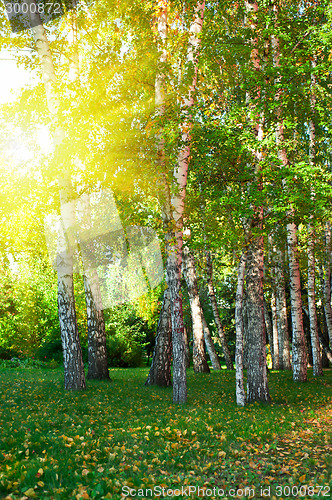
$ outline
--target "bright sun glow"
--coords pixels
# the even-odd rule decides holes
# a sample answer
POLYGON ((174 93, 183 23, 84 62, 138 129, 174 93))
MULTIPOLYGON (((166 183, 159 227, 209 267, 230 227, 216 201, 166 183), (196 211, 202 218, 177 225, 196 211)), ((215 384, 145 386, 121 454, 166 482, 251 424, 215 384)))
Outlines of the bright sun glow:
POLYGON ((10 52, 6 51, 1 51, 0 54, 0 105, 15 100, 15 94, 18 90, 31 81, 31 74, 23 68, 18 66, 14 56, 10 52))
MULTIPOLYGON (((15 101, 20 90, 25 86, 33 82, 34 76, 22 67, 18 66, 14 55, 7 51, 3 50, 0 53, 0 110, 1 113, 1 105, 15 101)), ((8 138, 5 149, 15 163, 18 162, 27 161, 33 157, 33 153, 30 151, 25 143, 23 131, 14 127, 12 136, 8 138)), ((42 125, 37 129, 36 142, 37 146, 45 153, 51 151, 53 146, 48 127, 42 125)))

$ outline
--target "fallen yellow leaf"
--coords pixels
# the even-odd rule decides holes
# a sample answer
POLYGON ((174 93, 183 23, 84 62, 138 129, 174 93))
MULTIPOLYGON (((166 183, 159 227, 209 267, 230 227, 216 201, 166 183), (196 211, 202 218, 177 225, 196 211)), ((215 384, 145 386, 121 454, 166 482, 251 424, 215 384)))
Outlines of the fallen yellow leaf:
POLYGON ((28 497, 36 497, 36 494, 33 488, 30 488, 24 492, 24 496, 25 495, 28 497))

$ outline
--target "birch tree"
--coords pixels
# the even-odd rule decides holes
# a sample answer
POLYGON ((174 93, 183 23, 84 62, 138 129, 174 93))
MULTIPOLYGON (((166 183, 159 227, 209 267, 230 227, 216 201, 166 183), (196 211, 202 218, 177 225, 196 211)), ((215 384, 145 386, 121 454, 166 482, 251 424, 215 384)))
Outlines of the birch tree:
POLYGON ((59 160, 59 170, 58 179, 60 202, 60 210, 63 226, 59 233, 57 265, 58 283, 58 306, 60 327, 64 358, 64 379, 65 389, 75 390, 80 389, 85 389, 85 381, 84 368, 76 318, 73 278, 73 263, 74 241, 71 235, 75 220, 75 207, 68 168, 61 160, 61 145, 63 134, 58 117, 59 102, 56 92, 56 77, 50 48, 45 29, 39 15, 35 0, 28 0, 28 12, 31 29, 39 56, 50 116, 56 129, 54 134, 55 158, 59 160))
MULTIPOLYGON (((266 352, 266 334, 264 316, 263 280, 264 258, 263 219, 263 207, 253 207, 254 214, 251 224, 252 231, 248 244, 246 267, 246 291, 248 326, 248 359, 247 382, 247 401, 252 402, 258 400, 269 402, 270 398, 267 377, 266 352)), ((252 34, 251 43, 252 47, 250 56, 251 64, 255 73, 261 72, 261 67, 257 44, 257 21, 258 5, 256 1, 252 2, 245 1, 245 5, 252 34)), ((258 143, 263 140, 264 115, 258 108, 262 90, 255 88, 255 95, 248 94, 248 98, 250 114, 250 122, 258 143)), ((254 166, 254 180, 248 188, 252 190, 254 184, 257 188, 258 192, 262 190, 261 170, 262 152, 255 143, 252 153, 254 166)))
POLYGON ((246 256, 246 252, 243 252, 240 259, 238 267, 237 276, 236 301, 235 302, 235 316, 236 338, 235 364, 236 366, 236 401, 238 406, 244 406, 246 401, 245 388, 244 390, 243 368, 244 364, 243 360, 244 354, 244 336, 243 313, 243 296, 245 277, 246 256))
MULTIPOLYGON (((322 363, 318 332, 318 326, 315 293, 315 256, 314 252, 315 246, 315 237, 312 222, 311 220, 308 225, 308 231, 309 235, 308 244, 308 305, 310 325, 310 333, 312 350, 313 364, 313 372, 314 376, 320 376, 323 374, 322 369, 322 363)), ((311 79, 311 94, 310 98, 311 116, 309 123, 309 134, 310 138, 309 143, 309 163, 314 166, 315 160, 315 141, 316 137, 315 116, 315 107, 316 101, 315 96, 316 76, 314 72, 316 66, 315 57, 311 64, 312 68, 311 79)), ((316 197, 313 189, 311 193, 312 198, 316 197)))
POLYGON ((182 236, 184 207, 189 162, 192 121, 189 109, 193 106, 198 72, 198 61, 200 41, 200 35, 202 30, 205 6, 205 0, 198 2, 194 10, 194 18, 190 26, 187 56, 187 65, 193 69, 193 76, 187 96, 182 96, 184 120, 181 125, 182 133, 181 144, 178 159, 178 163, 174 170, 174 189, 171 200, 172 212, 172 219, 175 229, 173 233, 173 247, 169 249, 166 267, 167 282, 170 290, 172 326, 173 358, 173 402, 182 404, 186 402, 187 398, 186 371, 186 364, 182 302, 182 298, 180 293, 183 237, 182 236))
MULTIPOLYGON (((103 309, 99 279, 97 272, 93 267, 89 268, 89 264, 83 262, 83 277, 87 315, 88 341, 88 372, 87 377, 90 379, 109 379, 107 355, 105 323, 103 309)), ((79 56, 77 32, 77 21, 76 10, 74 7, 69 14, 68 41, 69 63, 69 79, 76 87, 80 86, 79 56)), ((80 197, 77 209, 80 217, 80 233, 85 232, 87 241, 86 245, 90 247, 88 253, 91 257, 94 253, 93 243, 89 241, 89 233, 91 230, 91 215, 90 196, 86 193, 80 197)))
MULTIPOLYGON (((307 380, 307 364, 305 348, 305 341, 303 324, 300 273, 298 252, 297 227, 294 221, 289 221, 287 225, 287 238, 289 261, 290 286, 292 321, 292 356, 293 380, 302 382, 307 380)), ((289 165, 289 161, 284 143, 284 127, 282 113, 282 83, 280 75, 276 79, 278 89, 275 98, 279 105, 277 109, 277 116, 278 122, 276 128, 276 141, 278 149, 278 154, 281 164, 285 169, 289 165)), ((275 68, 280 68, 280 40, 274 33, 271 38, 271 43, 273 51, 273 60, 275 68)), ((273 3, 273 10, 276 24, 278 19, 278 8, 276 3, 273 3)), ((289 213, 289 219, 294 218, 294 209, 292 208, 289 213)), ((285 178, 283 181, 284 189, 288 190, 285 178)))

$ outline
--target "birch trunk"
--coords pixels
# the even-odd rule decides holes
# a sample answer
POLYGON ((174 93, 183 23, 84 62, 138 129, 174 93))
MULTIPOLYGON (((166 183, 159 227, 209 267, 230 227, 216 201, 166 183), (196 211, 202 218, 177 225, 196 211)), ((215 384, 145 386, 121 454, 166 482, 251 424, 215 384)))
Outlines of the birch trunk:
MULTIPOLYGON (((60 328, 64 359, 64 381, 65 389, 74 390, 85 389, 85 378, 81 347, 78 332, 76 317, 73 280, 73 247, 70 241, 66 241, 65 233, 59 236, 58 247, 62 249, 57 259, 58 291, 58 308, 60 328)), ((56 79, 53 62, 48 40, 36 5, 35 0, 27 0, 29 8, 28 13, 41 67, 46 94, 49 112, 57 130, 54 135, 55 155, 60 157, 60 147, 62 140, 63 132, 58 122, 58 111, 59 105, 57 96, 55 91, 56 79)), ((60 174, 58 178, 61 216, 64 223, 64 231, 69 230, 74 223, 75 215, 75 206, 72 202, 71 184, 68 171, 60 162, 59 167, 60 174)))
POLYGON ((331 226, 330 222, 327 222, 325 228, 325 274, 321 268, 320 272, 322 285, 323 290, 322 291, 324 311, 330 346, 332 347, 332 319, 331 296, 331 226))
MULTIPOLYGON (((155 344, 151 366, 145 385, 151 385, 168 386, 172 385, 171 372, 172 346, 171 302, 170 295, 170 290, 168 287, 164 293, 162 306, 158 323, 155 344)), ((157 73, 155 81, 155 102, 156 112, 161 118, 165 112, 165 75, 163 68, 167 60, 167 2, 161 1, 159 8, 160 13, 158 18, 157 29, 159 35, 160 65, 161 70, 157 73)), ((166 253, 170 254, 170 244, 171 236, 169 227, 171 223, 171 208, 170 193, 166 173, 165 148, 165 140, 161 129, 161 133, 157 137, 157 164, 161 174, 162 183, 164 191, 164 198, 161 203, 161 210, 163 221, 165 236, 166 253)))
POLYGON ((243 366, 244 368, 244 335, 243 312, 243 297, 245 272, 247 253, 244 251, 241 256, 238 268, 237 286, 236 290, 235 311, 236 344, 235 358, 236 372, 236 401, 238 406, 245 406, 246 398, 244 387, 243 366))
POLYGON ((247 399, 248 403, 256 401, 270 402, 270 398, 267 379, 266 352, 266 336, 264 318, 263 287, 262 281, 264 253, 263 248, 263 236, 252 239, 248 246, 246 273, 247 306, 248 324, 248 358, 247 381, 247 399))
POLYGON ((202 311, 202 315, 204 334, 204 338, 209 357, 212 365, 213 370, 221 370, 221 367, 218 355, 215 348, 211 335, 210 331, 204 316, 203 309, 202 311))
MULTIPOLYGON (((247 402, 253 402, 259 400, 265 402, 270 402, 270 398, 267 377, 266 352, 266 334, 264 316, 263 285, 264 253, 264 239, 261 233, 263 228, 263 207, 253 206, 254 216, 250 225, 261 234, 251 237, 248 247, 246 270, 247 309, 248 325, 248 358, 247 381, 247 402)), ((257 141, 257 145, 252 152, 256 186, 258 191, 262 190, 261 162, 263 158, 261 142, 264 134, 264 114, 257 107, 261 101, 261 88, 257 87, 254 99, 248 94, 247 99, 251 113, 249 119, 257 141)), ((246 12, 250 15, 250 25, 253 35, 251 42, 252 48, 250 56, 253 69, 258 72, 262 70, 258 51, 257 24, 258 2, 245 1, 246 12)))
POLYGON ((248 330, 248 324, 247 303, 247 295, 245 290, 243 290, 243 303, 242 310, 243 332, 243 366, 246 371, 248 368, 248 337, 249 339, 248 330))
POLYGON ((198 69, 198 59, 200 43, 200 34, 202 30, 205 6, 205 0, 197 3, 195 8, 194 19, 190 27, 189 40, 187 56, 187 63, 192 64, 194 72, 192 82, 189 88, 188 95, 183 97, 183 102, 185 119, 182 125, 182 144, 178 158, 178 165, 174 172, 174 181, 176 194, 174 194, 171 201, 172 207, 172 217, 175 226, 174 239, 176 243, 174 249, 170 249, 167 261, 167 273, 168 285, 170 289, 171 300, 171 304, 173 355, 173 402, 182 404, 186 402, 187 397, 184 331, 182 307, 182 298, 180 294, 181 281, 182 248, 183 240, 182 236, 184 207, 190 151, 192 120, 189 112, 194 102, 193 94, 196 88, 198 69))
MULTIPOLYGON (((322 366, 322 361, 319 342, 317 314, 315 296, 315 257, 314 250, 315 244, 314 231, 312 225, 312 221, 308 225, 309 238, 308 243, 308 304, 310 327, 311 346, 313 362, 313 376, 319 376, 323 375, 322 366)), ((316 133, 314 117, 316 100, 315 96, 316 76, 312 70, 311 77, 311 96, 310 101, 312 117, 309 122, 309 133, 310 137, 309 152, 309 161, 310 165, 314 166, 316 157, 315 150, 315 137, 316 133)), ((313 70, 316 66, 315 58, 311 63, 313 70)), ((311 188, 311 196, 313 200, 315 196, 314 190, 311 188)))
POLYGON ((292 357, 293 377, 294 381, 298 381, 303 382, 307 380, 307 363, 305 345, 305 340, 303 324, 301 288, 298 253, 297 238, 297 229, 295 223, 290 223, 287 227, 288 252, 289 256, 290 288, 291 307, 292 317, 292 357))
POLYGON ((80 231, 81 239, 80 244, 86 247, 84 252, 85 256, 83 260, 84 274, 83 278, 84 282, 86 308, 87 312, 88 342, 88 379, 109 379, 107 354, 105 325, 99 278, 93 261, 94 251, 93 243, 89 241, 89 236, 91 232, 91 213, 90 198, 88 194, 80 196, 77 209, 80 220, 80 231), (91 263, 87 256, 91 256, 91 263))
POLYGON ((271 300, 272 322, 272 342, 273 346, 272 353, 272 361, 273 369, 275 370, 279 370, 279 355, 278 332, 278 323, 277 316, 276 299, 276 295, 274 287, 272 287, 271 300))
POLYGON ((187 369, 190 368, 190 350, 189 341, 188 332, 186 327, 184 327, 184 331, 185 347, 186 363, 186 367, 187 369))
POLYGON ((321 347, 323 350, 330 364, 332 365, 332 352, 330 348, 329 347, 328 343, 324 338, 321 332, 319 332, 319 339, 321 347))
POLYGON ((320 376, 323 374, 322 367, 322 362, 319 342, 318 329, 317 313, 316 309, 315 294, 315 269, 314 246, 313 241, 312 234, 309 242, 308 253, 308 304, 310 327, 310 332, 312 352, 313 364, 313 376, 320 376))
POLYGON ((185 245, 183 248, 183 269, 188 291, 192 319, 193 335, 193 364, 194 372, 200 373, 209 373, 210 371, 206 358, 204 338, 204 333, 202 311, 198 291, 197 279, 195 267, 195 261, 193 256, 185 245))
POLYGON ((102 308, 98 307, 97 296, 100 295, 100 288, 98 276, 96 272, 88 276, 84 275, 84 281, 85 297, 87 313, 88 339, 88 378, 101 380, 110 378, 109 375, 107 355, 105 325, 104 316, 102 308))
MULTIPOLYGON (((292 328, 293 333, 292 342, 292 354, 293 376, 294 381, 307 381, 307 364, 305 348, 305 342, 302 313, 302 305, 299 264, 297 244, 297 228, 294 222, 287 223, 287 237, 289 260, 291 300, 292 328)), ((282 116, 281 99, 281 92, 279 89, 276 96, 276 101, 280 103, 277 112, 278 121, 276 131, 276 141, 279 148, 278 156, 284 167, 288 166, 289 162, 284 144, 284 128, 282 116)), ((273 51, 273 58, 274 66, 280 68, 280 46, 279 39, 273 34, 271 39, 273 51)), ((274 3, 273 8, 277 23, 278 7, 274 3)), ((294 211, 292 208, 289 213, 290 218, 294 215, 294 211)), ((288 188, 284 179, 283 184, 285 189, 288 188)), ((280 76, 276 82, 280 84, 280 76)))
POLYGON ((212 273, 213 273, 212 264, 211 254, 208 249, 206 252, 206 268, 207 278, 208 292, 213 314, 221 344, 226 364, 227 369, 232 370, 234 369, 233 363, 231 357, 224 330, 222 326, 219 313, 213 284, 212 273))
POLYGON ((268 238, 270 250, 269 253, 270 264, 271 286, 271 301, 270 301, 272 316, 272 325, 271 344, 270 344, 272 360, 272 368, 275 370, 279 370, 279 355, 278 332, 278 324, 276 302, 276 249, 273 243, 273 237, 271 233, 268 238))
POLYGON ((277 250, 276 257, 275 275, 276 293, 276 307, 278 331, 279 368, 281 370, 291 370, 290 351, 290 347, 288 323, 287 312, 287 307, 285 287, 284 262, 283 254, 281 250, 277 250))
POLYGON ((269 311, 268 308, 265 297, 263 297, 264 309, 264 315, 266 334, 266 340, 270 347, 270 351, 272 360, 273 360, 273 328, 271 316, 269 311))
POLYGON ((172 346, 172 329, 171 324, 170 293, 168 287, 164 293, 163 302, 158 324, 155 346, 153 354, 152 362, 147 380, 146 380, 145 385, 169 386, 172 384, 171 379, 171 368, 172 346))
MULTIPOLYGON (((109 380, 109 375, 107 355, 105 323, 98 274, 93 268, 89 269, 89 263, 83 263, 85 271, 83 278, 84 284, 86 308, 87 312, 88 344, 88 379, 109 380)), ((68 41, 70 50, 69 59, 69 79, 79 85, 80 81, 79 60, 76 10, 75 8, 70 11, 70 25, 68 35, 68 41)), ((91 226, 91 211, 89 195, 80 196, 81 224, 80 230, 87 233, 87 241, 91 226)), ((94 254, 93 243, 90 249, 89 256, 94 254)))

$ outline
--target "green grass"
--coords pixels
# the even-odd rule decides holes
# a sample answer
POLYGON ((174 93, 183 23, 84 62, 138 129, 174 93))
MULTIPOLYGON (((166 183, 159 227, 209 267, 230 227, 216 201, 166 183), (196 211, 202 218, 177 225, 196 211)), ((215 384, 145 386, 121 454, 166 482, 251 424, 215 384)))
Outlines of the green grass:
MULTIPOLYGON (((0 498, 80 499, 89 498, 109 498, 120 499, 123 486, 137 491, 126 498, 150 498, 148 488, 160 487, 161 496, 153 498, 172 498, 167 489, 195 487, 224 489, 224 496, 213 494, 208 498, 249 498, 249 487, 255 488, 255 498, 329 498, 328 489, 331 485, 331 406, 332 370, 326 370, 322 379, 314 380, 310 372, 307 384, 294 384, 291 373, 273 372, 269 374, 269 383, 273 404, 266 406, 257 403, 244 408, 236 408, 234 389, 234 374, 223 370, 209 374, 194 374, 188 371, 188 402, 184 407, 172 404, 172 389, 144 387, 147 368, 134 369, 110 369, 112 382, 87 381, 87 390, 83 392, 64 392, 62 370, 20 369, 0 370, 0 420, 1 424, 0 445, 0 498), (243 495, 231 496, 226 492, 231 488, 243 490, 243 495), (261 488, 265 488, 265 496, 261 496, 261 488), (323 487, 319 494, 318 485, 323 487)), ((198 492, 191 489, 191 498, 198 498, 198 492)), ((181 494, 176 498, 189 498, 181 494)))

